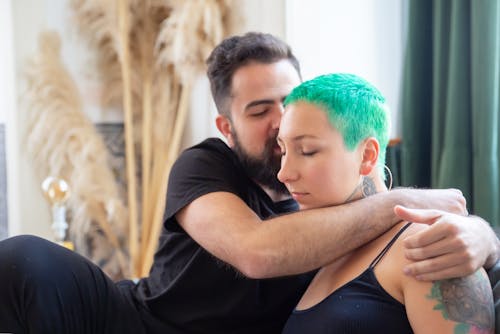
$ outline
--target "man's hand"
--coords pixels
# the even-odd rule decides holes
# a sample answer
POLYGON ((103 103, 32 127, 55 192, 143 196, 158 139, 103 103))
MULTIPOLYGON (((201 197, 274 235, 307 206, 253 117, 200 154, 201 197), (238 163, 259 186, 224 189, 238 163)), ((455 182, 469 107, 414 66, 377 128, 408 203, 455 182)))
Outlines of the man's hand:
POLYGON ((500 250, 498 238, 486 222, 479 217, 458 215, 438 210, 420 209, 410 209, 400 206, 395 206, 395 214, 404 220, 417 223, 430 224, 429 228, 404 239, 404 245, 406 249, 406 258, 416 262, 404 268, 404 272, 420 280, 440 280, 457 277, 461 277, 471 274, 484 265, 491 266, 498 260, 500 250))

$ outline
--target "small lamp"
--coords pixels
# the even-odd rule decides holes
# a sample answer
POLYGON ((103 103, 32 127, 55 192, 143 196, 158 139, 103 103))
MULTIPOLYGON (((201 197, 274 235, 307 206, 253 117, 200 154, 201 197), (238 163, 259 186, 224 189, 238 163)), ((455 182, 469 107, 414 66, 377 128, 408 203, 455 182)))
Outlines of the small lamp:
POLYGON ((70 249, 74 249, 72 243, 66 241, 66 233, 68 228, 68 224, 66 221, 66 208, 65 204, 70 194, 69 186, 64 179, 52 176, 49 176, 43 181, 41 186, 44 194, 51 206, 52 214, 52 219, 53 221, 51 227, 55 235, 55 241, 59 244, 70 249))

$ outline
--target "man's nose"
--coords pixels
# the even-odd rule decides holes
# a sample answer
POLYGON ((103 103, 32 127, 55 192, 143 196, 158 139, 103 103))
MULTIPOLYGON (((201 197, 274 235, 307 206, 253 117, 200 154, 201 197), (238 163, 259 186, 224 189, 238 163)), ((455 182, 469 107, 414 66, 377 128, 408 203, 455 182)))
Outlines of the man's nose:
POLYGON ((277 109, 277 112, 274 112, 273 116, 272 125, 273 129, 279 129, 280 124, 283 113, 283 109, 284 110, 282 105, 281 103, 277 109))

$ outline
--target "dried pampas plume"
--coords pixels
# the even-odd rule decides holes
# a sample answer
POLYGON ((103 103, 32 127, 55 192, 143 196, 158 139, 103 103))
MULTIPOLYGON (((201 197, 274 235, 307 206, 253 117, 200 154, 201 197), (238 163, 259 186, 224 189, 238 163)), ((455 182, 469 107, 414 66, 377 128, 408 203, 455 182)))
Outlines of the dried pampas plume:
POLYGON ((216 44, 220 42, 227 32, 225 23, 228 22, 231 1, 225 0, 187 1, 179 0, 171 1, 173 9, 172 13, 162 24, 156 43, 156 57, 158 64, 163 67, 174 66, 176 74, 183 83, 189 83, 198 75, 204 71, 205 61, 209 54, 216 44))
MULTIPOLYGON (((106 164, 106 148, 90 122, 83 116, 80 98, 75 85, 61 63, 59 55, 59 42, 55 36, 45 35, 41 43, 42 50, 31 66, 27 76, 32 99, 29 140, 31 153, 44 176, 51 174, 64 177, 77 192, 71 203, 74 224, 72 228, 83 235, 98 230, 105 233, 91 233, 93 242, 110 240, 104 244, 120 247, 125 238, 125 225, 128 220, 129 277, 142 277, 148 273, 160 232, 169 171, 178 154, 189 108, 191 89, 197 76, 204 72, 206 59, 211 51, 228 33, 236 28, 237 11, 231 0, 70 0, 75 25, 96 56, 96 68, 102 87, 102 107, 118 107, 124 111, 127 183, 127 211, 120 199, 113 175, 106 164), (96 240, 102 235, 104 240, 96 240), (140 172, 134 172, 140 166, 140 172)), ((81 236, 80 245, 86 239, 81 236)), ((116 256, 122 258, 122 252, 116 256)))
MULTIPOLYGON (((157 123, 150 126, 153 137, 150 142, 154 143, 154 149, 151 153, 151 163, 145 162, 143 169, 143 185, 146 189, 145 195, 156 200, 143 202, 143 231, 141 249, 141 258, 140 274, 146 274, 152 264, 153 256, 160 231, 169 171, 179 152, 181 139, 184 129, 189 108, 189 101, 192 87, 197 76, 204 71, 206 59, 213 48, 219 43, 232 27, 229 26, 230 0, 193 0, 187 1, 173 0, 168 2, 171 7, 171 13, 161 23, 155 40, 153 82, 156 89, 152 93, 153 101, 157 101, 151 111, 157 123), (150 165, 150 171, 145 170, 150 165)), ((152 148, 144 144, 142 152, 145 156, 149 155, 148 151, 152 148)), ((153 1, 150 5, 155 6, 161 1, 153 1)))
MULTIPOLYGON (((74 13, 73 18, 80 33, 87 41, 91 49, 97 53, 97 73, 99 73, 103 88, 102 95, 102 106, 106 106, 121 107, 123 94, 122 75, 120 65, 120 53, 121 41, 119 37, 119 27, 118 6, 120 2, 115 0, 71 0, 70 4, 74 13)), ((137 57, 132 57, 133 62, 131 68, 131 81, 132 85, 131 89, 134 99, 135 106, 134 110, 139 111, 140 107, 141 86, 140 65, 137 61, 137 57)), ((130 6, 137 6, 136 1, 127 0, 130 6)))
POLYGON ((41 179, 51 175, 64 178, 70 185, 72 194, 68 200, 68 207, 71 213, 70 234, 75 242, 76 250, 93 259, 89 243, 102 243, 103 240, 88 240, 89 232, 97 229, 103 233, 103 239, 108 239, 104 246, 112 255, 106 254, 111 258, 103 268, 113 279, 127 276, 126 259, 121 247, 121 242, 126 237, 124 225, 127 219, 127 211, 120 197, 116 182, 108 163, 108 152, 102 139, 91 122, 85 116, 82 109, 82 103, 77 87, 61 61, 60 54, 60 41, 58 35, 52 31, 40 34, 39 45, 39 52, 31 61, 26 68, 28 111, 26 145, 41 179))

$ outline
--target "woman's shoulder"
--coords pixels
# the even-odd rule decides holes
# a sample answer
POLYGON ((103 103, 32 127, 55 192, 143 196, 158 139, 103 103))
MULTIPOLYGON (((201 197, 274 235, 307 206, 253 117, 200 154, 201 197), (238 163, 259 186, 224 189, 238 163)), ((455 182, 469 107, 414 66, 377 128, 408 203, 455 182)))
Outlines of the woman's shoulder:
POLYGON ((409 236, 417 233, 427 229, 430 227, 429 225, 420 223, 408 222, 404 221, 399 224, 404 225, 409 224, 409 226, 405 232, 406 236, 409 236))
MULTIPOLYGON (((385 233, 389 236, 385 239, 387 240, 389 239, 393 241, 393 245, 390 248, 394 250, 390 253, 395 253, 400 254, 404 253, 405 243, 405 239, 421 232, 428 229, 430 225, 410 222, 402 221, 397 224, 391 229, 385 233), (393 251, 397 249, 396 253, 393 251)), ((408 262, 407 260, 403 262, 408 262)), ((390 250, 387 251, 390 252, 390 250)))
POLYGON ((405 265, 409 264, 412 260, 407 259, 405 255, 405 239, 429 228, 429 226, 425 224, 408 222, 406 221, 402 221, 397 224, 391 229, 386 232, 387 236, 386 240, 390 240, 393 242, 390 248, 387 252, 386 256, 391 258, 392 267, 393 266, 400 268, 405 265))
POLYGON ((405 221, 402 221, 398 223, 392 228, 396 231, 403 229, 407 224, 408 226, 401 235, 399 239, 409 236, 429 228, 429 225, 420 223, 417 223, 405 221))
MULTIPOLYGON (((475 273, 466 277, 456 278, 439 281, 423 281, 403 273, 403 268, 415 262, 406 257, 408 250, 405 246, 405 239, 426 230, 431 227, 425 224, 411 223, 399 236, 388 251, 386 261, 381 263, 380 282, 391 295, 405 305, 407 315, 415 332, 427 328, 432 328, 441 333, 451 333, 461 326, 476 327, 468 324, 474 323, 479 324, 486 329, 483 333, 491 333, 487 329, 492 326, 494 313, 491 305, 492 299, 491 288, 482 268, 475 273), (467 304, 463 305, 466 299, 467 304)), ((394 236, 406 226, 408 222, 401 222, 387 232, 394 236)))
POLYGON ((403 271, 404 267, 412 263, 406 256, 405 244, 404 240, 408 237, 427 229, 427 225, 402 221, 391 228, 382 236, 378 242, 379 256, 383 248, 385 252, 374 269, 379 282, 389 294, 402 303, 404 303, 403 288, 404 282, 407 278, 403 271))

